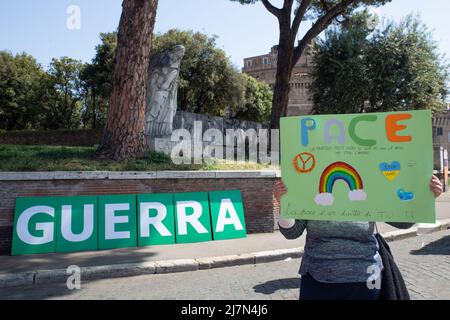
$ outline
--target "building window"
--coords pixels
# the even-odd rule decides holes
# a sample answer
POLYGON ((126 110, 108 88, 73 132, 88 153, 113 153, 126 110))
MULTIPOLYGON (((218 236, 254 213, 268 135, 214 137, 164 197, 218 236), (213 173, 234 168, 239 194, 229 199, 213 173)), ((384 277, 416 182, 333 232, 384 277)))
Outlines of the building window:
POLYGON ((250 67, 252 66, 252 62, 253 61, 249 60, 247 62, 247 67, 251 68, 250 67))
POLYGON ((262 64, 265 65, 269 64, 269 61, 267 57, 263 57, 265 58, 262 58, 262 64))

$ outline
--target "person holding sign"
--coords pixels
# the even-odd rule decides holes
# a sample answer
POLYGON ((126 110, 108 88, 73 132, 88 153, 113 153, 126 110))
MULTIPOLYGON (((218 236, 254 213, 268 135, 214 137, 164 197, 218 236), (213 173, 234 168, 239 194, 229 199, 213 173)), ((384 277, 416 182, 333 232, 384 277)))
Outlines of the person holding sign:
MULTIPOLYGON (((290 219, 280 218, 279 222, 280 232, 288 239, 295 239, 301 236, 306 229, 307 233, 304 254, 299 272, 301 276, 300 295, 300 300, 374 300, 378 299, 381 287, 381 273, 383 266, 378 250, 379 246, 374 235, 375 222, 343 221, 329 221, 290 219)), ((433 175, 430 185, 430 189, 436 199, 442 192, 442 184, 437 177, 433 175)), ((282 196, 287 193, 287 188, 282 181, 275 184, 274 194, 279 204, 282 196)), ((399 223, 387 222, 392 226, 402 229, 408 229, 415 223, 399 223)))

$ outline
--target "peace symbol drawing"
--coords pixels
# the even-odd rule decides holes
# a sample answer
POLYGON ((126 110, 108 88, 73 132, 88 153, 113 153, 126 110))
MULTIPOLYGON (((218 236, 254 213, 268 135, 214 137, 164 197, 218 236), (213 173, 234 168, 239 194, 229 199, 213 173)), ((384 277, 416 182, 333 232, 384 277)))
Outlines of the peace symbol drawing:
POLYGON ((315 158, 313 154, 306 152, 304 152, 299 154, 293 159, 293 163, 295 168, 297 172, 302 173, 308 173, 312 171, 315 167, 316 162, 315 158))

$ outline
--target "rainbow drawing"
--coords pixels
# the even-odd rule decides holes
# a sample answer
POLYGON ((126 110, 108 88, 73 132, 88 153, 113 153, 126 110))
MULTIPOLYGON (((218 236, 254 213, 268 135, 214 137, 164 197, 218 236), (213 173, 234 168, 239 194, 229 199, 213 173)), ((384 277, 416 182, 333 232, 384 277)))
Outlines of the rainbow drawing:
POLYGON ((344 162, 335 162, 328 166, 323 172, 320 179, 319 188, 319 194, 315 198, 315 202, 319 205, 326 206, 330 206, 334 203, 333 188, 336 182, 340 180, 344 181, 348 186, 350 190, 348 196, 351 201, 362 201, 366 200, 367 196, 364 190, 363 182, 359 174, 354 167, 344 162))

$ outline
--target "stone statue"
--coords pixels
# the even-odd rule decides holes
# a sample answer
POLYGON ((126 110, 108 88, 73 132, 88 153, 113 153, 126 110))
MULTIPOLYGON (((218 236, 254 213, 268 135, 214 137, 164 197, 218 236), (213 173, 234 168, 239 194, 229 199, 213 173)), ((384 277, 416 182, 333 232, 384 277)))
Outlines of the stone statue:
POLYGON ((150 61, 149 70, 149 79, 147 96, 146 119, 146 133, 147 137, 151 138, 169 136, 172 134, 172 129, 173 119, 177 110, 177 100, 178 80, 181 61, 185 53, 185 49, 183 45, 178 45, 168 50, 153 56, 150 61))

